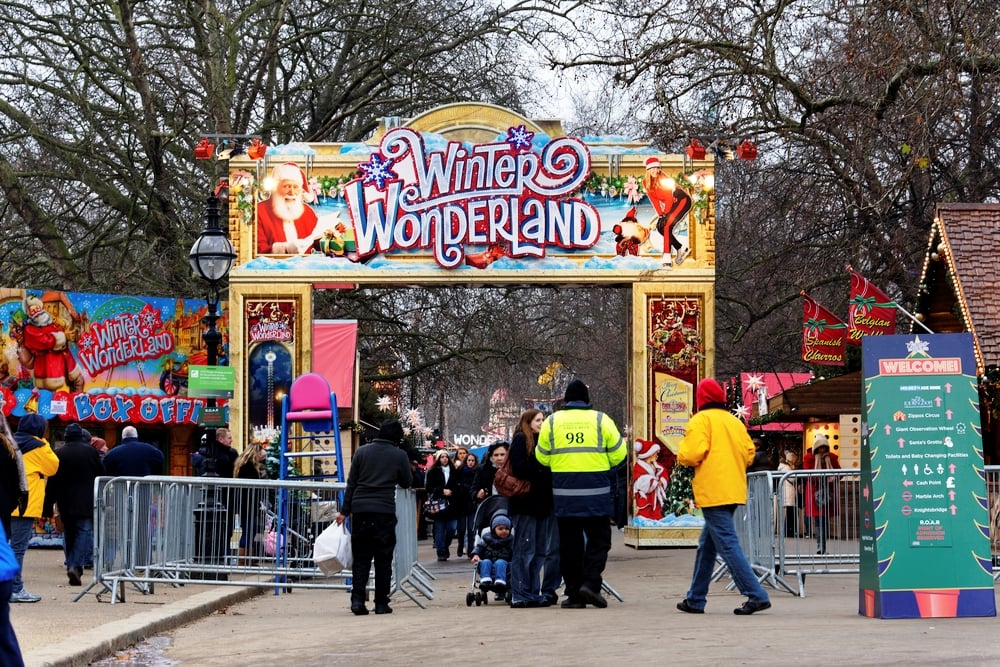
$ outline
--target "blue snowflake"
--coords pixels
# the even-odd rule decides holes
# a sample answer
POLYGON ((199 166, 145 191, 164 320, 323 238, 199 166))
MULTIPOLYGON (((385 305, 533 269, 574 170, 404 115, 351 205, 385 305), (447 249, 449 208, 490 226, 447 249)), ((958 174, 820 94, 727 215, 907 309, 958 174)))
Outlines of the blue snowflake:
POLYGON ((373 153, 370 157, 369 162, 358 165, 363 174, 363 184, 368 185, 374 183, 377 189, 383 190, 387 180, 399 178, 398 176, 392 169, 393 159, 384 159, 377 153, 373 153))
POLYGON ((514 150, 526 150, 530 148, 535 133, 527 130, 525 124, 520 126, 508 128, 506 140, 514 150))

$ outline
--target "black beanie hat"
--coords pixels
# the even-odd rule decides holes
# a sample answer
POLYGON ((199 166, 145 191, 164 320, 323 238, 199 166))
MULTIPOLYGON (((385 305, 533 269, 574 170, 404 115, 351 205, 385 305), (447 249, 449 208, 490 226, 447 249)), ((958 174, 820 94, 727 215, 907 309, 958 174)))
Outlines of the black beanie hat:
POLYGON ((565 402, 580 402, 590 404, 589 390, 585 383, 577 379, 569 383, 566 389, 564 397, 565 402))
POLYGON ((395 444, 401 443, 404 438, 404 433, 403 428, 398 420, 389 420, 381 424, 378 434, 378 439, 390 441, 395 444))
MULTIPOLYGON (((79 424, 71 423, 65 428, 64 437, 65 442, 84 442, 83 435, 83 430, 79 424)), ((89 445, 90 438, 88 437, 86 441, 89 445)))

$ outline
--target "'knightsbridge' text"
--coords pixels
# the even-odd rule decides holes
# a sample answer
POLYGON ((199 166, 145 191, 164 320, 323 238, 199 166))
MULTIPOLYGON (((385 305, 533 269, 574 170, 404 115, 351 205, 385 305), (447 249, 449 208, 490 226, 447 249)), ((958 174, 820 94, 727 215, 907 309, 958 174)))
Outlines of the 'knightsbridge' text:
POLYGON ((401 127, 386 134, 380 146, 381 156, 392 161, 392 173, 399 178, 387 178, 383 191, 359 178, 348 184, 345 195, 356 232, 358 254, 362 257, 394 249, 432 248, 436 262, 445 269, 462 265, 466 245, 502 244, 511 257, 543 257, 549 244, 564 248, 592 248, 600 234, 599 216, 591 204, 566 196, 579 189, 591 171, 587 147, 575 137, 560 137, 547 143, 540 154, 514 151, 509 143, 480 144, 469 147, 451 141, 444 151, 426 153, 419 133, 401 127))

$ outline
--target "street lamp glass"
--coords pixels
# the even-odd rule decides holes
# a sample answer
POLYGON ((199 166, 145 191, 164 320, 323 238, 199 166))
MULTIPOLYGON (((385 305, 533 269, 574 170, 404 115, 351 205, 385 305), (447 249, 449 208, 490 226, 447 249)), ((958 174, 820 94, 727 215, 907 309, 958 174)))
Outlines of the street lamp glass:
POLYGON ((208 198, 205 212, 206 226, 192 247, 189 254, 189 262, 193 271, 203 279, 213 284, 219 282, 227 276, 231 269, 236 256, 231 243, 221 228, 218 202, 218 198, 213 195, 208 198))
POLYGON ((214 235, 210 230, 205 230, 193 245, 189 254, 189 262, 194 272, 204 279, 210 282, 218 282, 227 276, 232 266, 235 256, 232 245, 219 229, 214 235))

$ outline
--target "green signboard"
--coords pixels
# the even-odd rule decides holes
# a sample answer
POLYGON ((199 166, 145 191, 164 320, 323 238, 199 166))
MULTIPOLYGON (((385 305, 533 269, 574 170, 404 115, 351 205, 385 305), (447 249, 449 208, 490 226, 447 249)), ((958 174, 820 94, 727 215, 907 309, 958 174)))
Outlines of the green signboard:
POLYGON ((227 366, 190 366, 188 380, 188 396, 206 398, 221 398, 232 399, 234 390, 234 368, 227 366))
POLYGON ((863 337, 864 411, 862 453, 860 613, 868 617, 891 618, 996 616, 989 534, 989 519, 973 341, 970 334, 915 334, 863 337))

